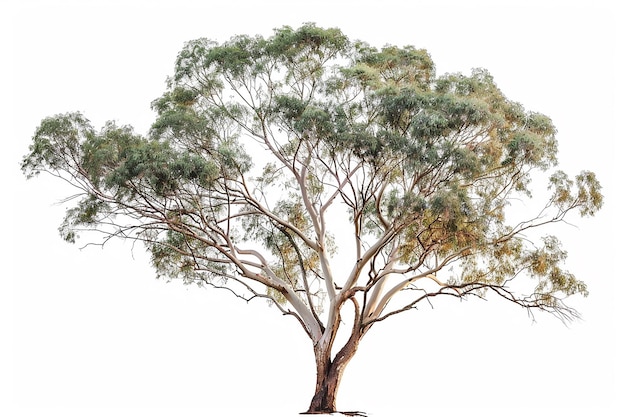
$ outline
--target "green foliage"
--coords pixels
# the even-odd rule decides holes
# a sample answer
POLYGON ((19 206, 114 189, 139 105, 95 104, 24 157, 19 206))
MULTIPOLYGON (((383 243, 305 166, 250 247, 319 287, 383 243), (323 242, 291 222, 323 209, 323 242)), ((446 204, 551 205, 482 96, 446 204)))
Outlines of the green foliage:
POLYGON ((429 54, 423 49, 417 49, 412 46, 406 46, 402 48, 395 46, 386 46, 380 51, 363 44, 357 46, 359 50, 352 74, 357 75, 364 81, 373 86, 386 85, 395 87, 402 86, 407 86, 412 89, 429 89, 432 77, 435 71, 435 66, 429 54))
POLYGON ((33 138, 33 142, 29 148, 29 154, 23 158, 21 167, 24 173, 30 178, 40 173, 41 169, 48 169, 55 172, 62 171, 71 171, 73 168, 70 163, 73 158, 78 157, 81 137, 91 137, 94 133, 89 121, 80 114, 75 113, 45 118, 37 129, 33 138))
POLYGON ((86 195, 75 207, 68 209, 65 217, 61 225, 58 230, 64 240, 70 243, 75 243, 78 236, 76 229, 81 226, 93 226, 102 221, 104 216, 109 212, 109 205, 93 195, 86 195))
POLYGON ((584 171, 572 179, 559 170, 549 178, 550 199, 544 212, 514 225, 507 224, 507 203, 513 198, 530 198, 530 181, 534 170, 549 170, 557 165, 556 129, 549 118, 505 97, 487 70, 437 75, 434 63, 425 49, 389 45, 379 48, 360 41, 350 41, 339 29, 306 24, 296 29, 284 25, 268 37, 239 35, 221 43, 202 38, 188 42, 178 56, 164 95, 151 102, 157 116, 147 138, 134 132, 132 128, 109 122, 98 133, 80 113, 70 113, 43 119, 21 166, 28 178, 47 170, 75 184, 83 193, 59 229, 64 239, 73 243, 80 228, 104 231, 106 235, 144 240, 159 274, 204 282, 215 277, 240 284, 249 293, 268 296, 279 306, 304 304, 316 312, 323 296, 333 294, 336 280, 329 269, 334 243, 329 224, 340 217, 330 207, 339 205, 346 216, 358 255, 370 258, 338 261, 355 266, 345 286, 360 284, 364 302, 390 269, 403 277, 447 271, 452 264, 461 266, 448 282, 504 286, 523 274, 536 281, 532 300, 544 306, 558 306, 559 295, 587 294, 586 286, 563 268, 566 255, 555 238, 547 237, 538 249, 522 237, 527 229, 562 220, 573 209, 583 216, 593 216, 602 206, 601 186, 593 173, 584 171))
POLYGON ((177 152, 168 143, 155 140, 147 140, 133 134, 129 128, 118 128, 110 122, 99 136, 94 136, 94 140, 87 140, 84 145, 84 160, 83 165, 90 173, 94 182, 98 177, 102 178, 104 186, 109 189, 114 189, 123 194, 136 192, 136 183, 143 183, 157 195, 161 196, 174 193, 182 182, 196 182, 202 186, 208 186, 216 175, 216 166, 197 155, 186 152, 177 152))

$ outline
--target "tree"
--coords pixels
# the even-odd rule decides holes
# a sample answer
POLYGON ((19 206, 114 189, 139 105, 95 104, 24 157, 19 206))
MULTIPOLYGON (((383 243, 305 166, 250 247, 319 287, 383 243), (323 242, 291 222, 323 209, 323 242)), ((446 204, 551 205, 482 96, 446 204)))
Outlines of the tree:
POLYGON ((507 99, 486 70, 436 76, 434 64, 426 51, 409 46, 375 48, 361 41, 350 41, 341 31, 307 24, 297 29, 281 27, 270 38, 237 36, 221 44, 203 38, 189 42, 179 54, 165 93, 151 104, 158 115, 148 135, 139 135, 130 127, 109 122, 98 132, 81 113, 60 114, 41 121, 21 168, 29 178, 45 170, 79 189, 59 229, 64 240, 74 243, 84 230, 103 233, 100 245, 115 237, 144 242, 158 275, 224 289, 245 300, 264 299, 283 314, 295 318, 312 343, 317 373, 314 394, 307 413, 336 412, 336 395, 343 371, 357 351, 360 341, 373 326, 439 296, 462 298, 495 294, 531 311, 547 311, 566 321, 579 315, 563 301, 574 294, 588 295, 586 285, 563 267, 566 254, 555 235, 536 238, 533 232, 564 220, 571 211, 590 217, 602 206, 601 187, 592 172, 584 171, 572 179, 558 169, 549 176, 546 206, 524 219, 511 221, 508 206, 514 198, 531 198, 530 181, 535 172, 556 168, 556 130, 549 118, 507 99), (337 244, 337 237, 350 236, 350 247, 337 244), (342 322, 348 323, 347 335, 339 334, 342 322))

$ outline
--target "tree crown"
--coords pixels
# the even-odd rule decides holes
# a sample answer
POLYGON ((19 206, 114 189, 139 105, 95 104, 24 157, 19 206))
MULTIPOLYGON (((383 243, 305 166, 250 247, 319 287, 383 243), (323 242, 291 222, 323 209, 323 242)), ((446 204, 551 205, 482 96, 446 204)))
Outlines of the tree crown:
POLYGON ((548 236, 533 244, 525 238, 526 231, 563 220, 573 209, 583 216, 594 215, 602 204, 601 188, 594 174, 585 170, 573 179, 558 169, 549 179, 550 195, 543 210, 516 225, 507 222, 507 206, 514 196, 529 197, 532 172, 556 168, 557 132, 549 117, 529 110, 505 97, 486 70, 436 76, 434 63, 426 50, 388 45, 380 49, 359 41, 350 41, 341 31, 308 24, 297 29, 282 27, 269 37, 236 36, 222 44, 202 38, 187 43, 177 57, 175 69, 164 94, 151 103, 157 117, 148 135, 138 135, 132 128, 109 122, 98 132, 81 113, 69 113, 44 119, 37 130, 21 168, 29 178, 44 170, 65 179, 80 189, 81 195, 59 228, 64 239, 73 243, 82 229, 145 242, 160 275, 227 288, 243 298, 264 297, 286 314, 294 315, 314 341, 338 322, 338 312, 348 299, 355 303, 355 326, 363 333, 372 325, 435 295, 463 296, 489 289, 518 304, 569 316, 576 313, 562 304, 562 297, 587 293, 586 285, 561 267, 566 254, 555 236, 548 236), (531 277, 532 289, 517 295, 510 286, 521 277, 531 277), (352 252, 340 252, 334 234, 351 236, 352 252), (417 285, 425 280, 438 284, 435 292, 417 285), (335 276, 336 264, 347 269, 345 275, 335 276))

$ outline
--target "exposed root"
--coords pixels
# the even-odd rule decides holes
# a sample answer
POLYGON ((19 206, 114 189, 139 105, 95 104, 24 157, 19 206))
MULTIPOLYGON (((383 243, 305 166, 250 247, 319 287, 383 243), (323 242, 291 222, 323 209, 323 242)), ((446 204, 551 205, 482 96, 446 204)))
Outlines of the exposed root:
POLYGON ((367 414, 365 412, 357 411, 336 411, 332 412, 318 411, 308 411, 306 412, 302 412, 299 414, 304 415, 330 415, 339 414, 347 416, 362 417, 367 417, 367 414))

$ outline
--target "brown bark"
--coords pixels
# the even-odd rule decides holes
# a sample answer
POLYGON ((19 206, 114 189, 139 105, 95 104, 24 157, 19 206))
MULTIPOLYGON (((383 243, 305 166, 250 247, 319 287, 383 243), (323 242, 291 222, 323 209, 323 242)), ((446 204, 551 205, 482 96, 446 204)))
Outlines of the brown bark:
POLYGON ((317 379, 315 392, 308 410, 300 414, 324 414, 339 413, 348 416, 366 417, 365 413, 358 411, 338 411, 336 408, 336 399, 340 381, 346 366, 355 354, 360 339, 360 335, 353 335, 346 345, 340 351, 331 363, 329 357, 324 361, 318 362, 317 371, 317 379))
POLYGON ((316 382, 315 393, 310 404, 308 411, 302 414, 323 414, 337 412, 336 405, 337 392, 346 366, 356 353, 359 342, 362 335, 358 331, 353 333, 348 341, 331 362, 330 357, 330 347, 324 352, 316 351, 317 378, 316 382))
MULTIPOLYGON (((336 405, 337 394, 342 375, 346 365, 356 351, 356 347, 352 352, 349 352, 350 357, 338 362, 334 361, 328 365, 321 375, 318 374, 315 393, 313 397, 308 410, 304 414, 326 414, 338 412, 336 405)), ((341 412, 344 414, 357 415, 361 415, 361 412, 341 412)))
POLYGON ((337 367, 329 360, 327 362, 318 364, 317 369, 317 376, 315 392, 306 414, 316 414, 336 412, 336 399, 340 378, 337 367))

